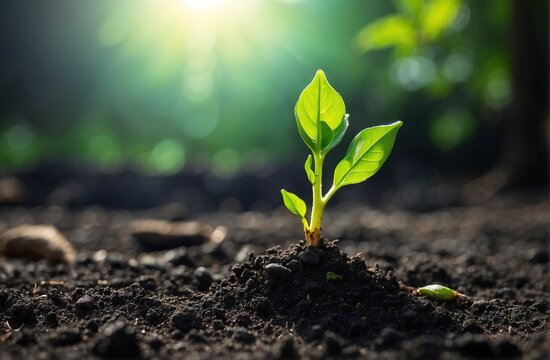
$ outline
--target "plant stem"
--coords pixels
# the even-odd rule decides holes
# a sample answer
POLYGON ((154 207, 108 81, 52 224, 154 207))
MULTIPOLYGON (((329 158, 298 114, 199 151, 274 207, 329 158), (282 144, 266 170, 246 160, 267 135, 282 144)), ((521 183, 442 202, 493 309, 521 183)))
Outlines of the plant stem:
POLYGON ((321 238, 321 224, 323 212, 325 204, 322 194, 322 183, 323 159, 322 155, 314 154, 314 167, 315 181, 312 187, 313 197, 313 202, 309 230, 305 229, 306 240, 310 246, 318 246, 321 238))

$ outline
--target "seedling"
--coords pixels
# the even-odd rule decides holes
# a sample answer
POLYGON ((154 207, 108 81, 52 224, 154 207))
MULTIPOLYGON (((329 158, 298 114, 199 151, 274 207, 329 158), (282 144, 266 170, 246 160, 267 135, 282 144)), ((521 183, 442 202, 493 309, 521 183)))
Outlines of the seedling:
POLYGON ((458 292, 457 291, 441 285, 429 285, 417 289, 418 293, 427 297, 433 300, 440 301, 447 301, 452 300, 458 297, 466 297, 465 295, 458 292))
POLYGON ((321 235, 321 223, 324 209, 327 203, 338 190, 344 186, 363 182, 373 176, 382 166, 392 150, 397 132, 402 125, 401 121, 386 125, 370 127, 363 130, 353 139, 344 157, 337 165, 334 172, 332 186, 324 195, 322 191, 323 163, 329 151, 335 147, 342 139, 349 125, 344 102, 341 96, 329 83, 323 71, 318 70, 313 80, 302 92, 295 107, 295 115, 299 133, 312 154, 308 156, 305 162, 305 171, 308 179, 312 186, 313 200, 310 221, 306 221, 307 206, 305 202, 296 195, 283 189, 281 191, 285 205, 290 212, 301 218, 307 244, 315 247, 319 246, 321 235))
POLYGON ((344 278, 340 275, 330 271, 326 273, 326 281, 338 281, 343 279, 344 278))

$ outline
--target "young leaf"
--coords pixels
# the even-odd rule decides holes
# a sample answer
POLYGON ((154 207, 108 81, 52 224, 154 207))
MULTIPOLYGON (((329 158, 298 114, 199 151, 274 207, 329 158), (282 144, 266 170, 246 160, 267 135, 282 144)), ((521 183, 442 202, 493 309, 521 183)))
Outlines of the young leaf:
POLYGON ((307 175, 308 179, 312 185, 315 183, 315 175, 313 170, 312 169, 312 160, 313 160, 311 155, 310 154, 306 160, 304 167, 305 167, 305 171, 307 175))
POLYGON ((375 174, 381 167, 389 155, 392 149, 398 129, 402 126, 402 122, 399 121, 392 124, 372 127, 362 130, 353 140, 349 147, 344 159, 339 162, 335 170, 334 177, 334 187, 337 189, 343 186, 363 182, 375 174))
POLYGON ((306 214, 307 207, 304 201, 296 195, 283 189, 282 188, 281 193, 283 197, 283 201, 288 210, 299 217, 304 218, 306 214))
POLYGON ((454 290, 444 286, 440 285, 429 285, 417 289, 417 292, 430 298, 437 301, 445 301, 452 300, 458 297, 464 297, 466 296, 454 290))
POLYGON ((343 135, 347 129, 348 123, 345 114, 345 105, 343 100, 339 93, 329 84, 323 71, 318 70, 312 82, 304 89, 299 98, 295 108, 295 115, 300 135, 308 147, 315 153, 326 153, 335 146, 342 139, 343 135))

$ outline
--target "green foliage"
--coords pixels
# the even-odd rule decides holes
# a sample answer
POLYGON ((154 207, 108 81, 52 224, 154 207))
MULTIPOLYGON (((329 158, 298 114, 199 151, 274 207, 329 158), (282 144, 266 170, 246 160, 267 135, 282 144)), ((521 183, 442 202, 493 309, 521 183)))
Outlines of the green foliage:
POLYGON ((330 271, 326 273, 326 281, 338 281, 343 279, 343 276, 340 275, 330 271))
POLYGON ((399 12, 379 19, 367 25, 360 30, 356 38, 356 44, 360 51, 365 52, 393 47, 398 55, 409 54, 428 40, 435 40, 442 36, 458 16, 462 2, 461 0, 397 0, 396 4, 399 12))
POLYGON ((375 174, 385 162, 393 147, 398 129, 402 126, 401 120, 392 124, 372 127, 362 130, 352 141, 344 158, 337 166, 334 173, 334 180, 331 189, 323 196, 322 191, 322 176, 323 162, 328 151, 340 142, 348 126, 348 116, 345 112, 345 105, 343 99, 329 83, 323 71, 318 70, 313 80, 301 94, 295 108, 296 119, 299 132, 303 140, 313 154, 308 156, 304 166, 309 181, 312 185, 313 201, 310 223, 305 220, 307 207, 303 200, 294 194, 281 190, 285 206, 294 214, 302 218, 306 239, 309 245, 317 246, 320 240, 321 222, 324 207, 337 190, 343 186, 363 182, 375 174))
POLYGON ((417 292, 433 300, 440 301, 447 301, 455 299, 458 297, 464 297, 464 295, 454 290, 444 286, 440 285, 429 285, 417 289, 417 292))

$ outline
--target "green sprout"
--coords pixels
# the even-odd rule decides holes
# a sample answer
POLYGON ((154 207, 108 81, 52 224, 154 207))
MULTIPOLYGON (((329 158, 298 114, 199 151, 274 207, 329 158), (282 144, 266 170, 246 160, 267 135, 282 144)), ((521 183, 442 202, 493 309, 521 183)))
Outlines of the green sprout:
POLYGON ((374 175, 382 166, 392 150, 397 132, 402 125, 401 121, 386 125, 370 127, 360 131, 352 141, 345 156, 336 166, 333 178, 333 184, 325 195, 322 191, 323 163, 329 151, 341 141, 349 125, 344 102, 341 96, 329 83, 323 71, 318 70, 313 80, 302 92, 295 107, 295 113, 299 134, 312 153, 305 161, 305 172, 312 186, 313 200, 309 224, 306 219, 307 207, 305 202, 296 195, 283 189, 281 191, 285 205, 290 212, 301 218, 307 244, 315 247, 319 246, 321 235, 321 222, 325 205, 339 189, 347 185, 361 183, 374 175))
POLYGON ((340 275, 330 271, 326 273, 326 281, 338 281, 343 279, 343 276, 340 275))
POLYGON ((417 289, 416 291, 420 294, 425 296, 433 300, 440 301, 447 301, 452 300, 458 297, 466 297, 466 296, 450 288, 440 285, 429 285, 417 289))

